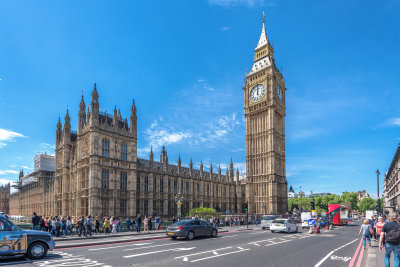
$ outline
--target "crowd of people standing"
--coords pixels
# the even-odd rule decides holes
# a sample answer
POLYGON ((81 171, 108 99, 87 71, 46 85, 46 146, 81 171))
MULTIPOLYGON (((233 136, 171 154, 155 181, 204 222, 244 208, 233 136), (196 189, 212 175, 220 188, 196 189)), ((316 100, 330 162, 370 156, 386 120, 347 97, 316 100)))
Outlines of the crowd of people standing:
MULTIPOLYGON (((121 233, 122 218, 111 216, 104 216, 101 218, 98 216, 92 217, 91 215, 78 217, 62 216, 55 216, 45 217, 39 216, 35 213, 33 213, 32 220, 32 229, 35 230, 45 231, 51 233, 53 236, 58 237, 75 236, 73 235, 90 237, 94 234, 104 233, 104 235, 121 233)), ((153 229, 153 224, 156 230, 161 230, 161 226, 162 222, 160 216, 156 216, 153 220, 152 216, 143 216, 139 215, 133 219, 129 218, 125 219, 125 228, 122 230, 140 232, 143 224, 143 230, 148 232, 153 229)))

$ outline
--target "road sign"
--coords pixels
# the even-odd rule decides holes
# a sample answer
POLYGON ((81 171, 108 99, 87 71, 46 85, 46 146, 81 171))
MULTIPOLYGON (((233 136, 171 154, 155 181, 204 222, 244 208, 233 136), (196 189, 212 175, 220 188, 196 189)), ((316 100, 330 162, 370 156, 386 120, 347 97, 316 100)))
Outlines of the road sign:
POLYGON ((226 213, 230 213, 230 210, 226 210, 226 213))
POLYGON ((315 220, 313 219, 309 219, 308 221, 308 225, 311 226, 313 226, 315 224, 315 220))

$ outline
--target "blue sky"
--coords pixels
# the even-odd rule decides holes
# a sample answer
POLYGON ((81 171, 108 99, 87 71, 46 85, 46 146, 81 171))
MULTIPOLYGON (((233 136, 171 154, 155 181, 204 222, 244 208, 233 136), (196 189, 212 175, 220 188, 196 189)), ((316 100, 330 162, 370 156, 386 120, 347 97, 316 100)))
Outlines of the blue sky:
POLYGON ((191 156, 198 167, 201 159, 207 167, 212 161, 215 170, 220 163, 224 169, 231 158, 243 170, 245 166, 245 129, 243 113, 243 83, 246 67, 251 67, 254 47, 261 33, 262 10, 266 11, 266 26, 268 35, 273 44, 277 64, 283 71, 287 87, 286 146, 287 180, 297 190, 338 193, 363 189, 376 194, 376 169, 386 172, 400 140, 399 76, 400 6, 398 1, 340 1, 197 0, 186 1, 0 1, 0 182, 16 180, 21 167, 26 172, 32 171, 34 154, 38 152, 54 153, 55 133, 58 116, 64 117, 68 105, 72 120, 72 128, 77 129, 78 108, 82 92, 88 104, 95 80, 100 94, 100 109, 111 113, 117 104, 124 118, 128 117, 133 96, 138 110, 138 142, 139 156, 148 158, 148 149, 152 145, 157 157, 162 143, 166 145, 170 162, 176 162, 180 152, 183 164, 187 165, 191 156))

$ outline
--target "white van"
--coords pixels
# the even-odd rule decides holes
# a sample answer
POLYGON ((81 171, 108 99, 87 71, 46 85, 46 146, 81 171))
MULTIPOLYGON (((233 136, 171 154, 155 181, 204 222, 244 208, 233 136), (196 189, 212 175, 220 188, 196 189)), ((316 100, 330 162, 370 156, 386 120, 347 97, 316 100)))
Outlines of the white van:
POLYGON ((312 216, 311 217, 311 212, 302 212, 301 215, 302 228, 306 228, 309 227, 308 222, 309 218, 310 220, 312 216))
POLYGON ((269 229, 272 222, 272 221, 283 217, 280 215, 263 215, 262 218, 261 223, 261 227, 264 231, 264 229, 269 229))

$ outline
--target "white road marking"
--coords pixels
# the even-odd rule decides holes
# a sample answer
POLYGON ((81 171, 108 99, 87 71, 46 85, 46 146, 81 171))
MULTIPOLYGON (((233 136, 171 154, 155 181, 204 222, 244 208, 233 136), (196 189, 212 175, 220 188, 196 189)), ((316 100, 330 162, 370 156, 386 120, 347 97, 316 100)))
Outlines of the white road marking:
POLYGON ((232 254, 237 253, 238 253, 250 250, 251 249, 243 249, 241 250, 235 251, 222 254, 211 256, 207 257, 194 260, 190 261, 191 262, 195 262, 204 260, 214 258, 223 256, 232 254))
MULTIPOLYGON (((81 246, 93 244, 98 244, 98 241, 94 240, 92 242, 88 242, 88 240, 84 240, 84 242, 72 243, 67 243, 67 244, 72 246, 73 245, 83 245, 81 246)), ((134 237, 128 236, 126 237, 120 237, 119 236, 118 241, 123 240, 130 240, 128 241, 140 240, 143 238, 141 237, 134 237)), ((157 235, 155 234, 151 236, 152 238, 150 239, 162 237, 166 237, 166 235, 165 234, 161 235, 157 235)), ((113 240, 109 240, 111 241, 109 242, 113 242, 113 240)), ((59 242, 64 242, 64 240, 62 241, 59 242)), ((106 245, 108 244, 104 244, 102 245, 106 245)), ((119 243, 118 242, 114 242, 117 243, 119 243)), ((57 250, 57 245, 56 248, 57 250)), ((118 237, 117 235, 116 237, 118 237)), ((66 240, 68 239, 64 239, 66 240)), ((114 240, 115 241, 115 238, 114 240)))
POLYGON ((239 235, 230 235, 228 236, 219 237, 222 238, 235 237, 239 235))
POLYGON ((333 250, 316 264, 314 267, 318 267, 327 259, 336 251, 345 247, 353 243, 359 239, 354 239, 354 240, 343 245, 333 250))
POLYGON ((141 247, 136 248, 124 249, 123 251, 139 250, 140 249, 151 248, 164 246, 175 245, 181 245, 178 243, 168 243, 168 244, 152 245, 153 246, 141 247))
POLYGON ((142 256, 147 255, 159 253, 171 251, 183 251, 195 249, 197 247, 193 247, 189 248, 176 248, 163 250, 147 252, 145 253, 131 255, 123 256, 125 258, 129 258, 142 256))
POLYGON ((105 247, 99 248, 89 249, 89 251, 93 251, 102 250, 108 249, 119 248, 133 246, 140 246, 145 245, 152 244, 155 242, 150 242, 146 243, 138 243, 134 244, 124 245, 109 247, 105 247))
POLYGON ((231 248, 233 247, 226 247, 224 248, 217 249, 206 251, 200 252, 187 255, 175 257, 175 259, 184 258, 184 257, 188 257, 196 255, 198 255, 211 252, 216 251, 227 249, 231 248))

